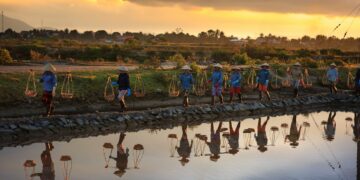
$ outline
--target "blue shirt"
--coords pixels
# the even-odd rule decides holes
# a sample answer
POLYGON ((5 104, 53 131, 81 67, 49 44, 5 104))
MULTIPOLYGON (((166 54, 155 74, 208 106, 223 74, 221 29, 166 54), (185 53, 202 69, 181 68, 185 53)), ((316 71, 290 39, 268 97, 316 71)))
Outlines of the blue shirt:
POLYGON ((180 76, 181 88, 184 90, 190 90, 192 88, 193 82, 193 77, 191 73, 182 73, 180 76))
POLYGON ((118 81, 117 82, 119 86, 119 90, 128 90, 130 88, 130 84, 129 75, 126 73, 120 73, 118 77, 118 81))
POLYGON ((223 83, 223 73, 220 71, 214 71, 210 79, 212 83, 212 86, 218 85, 218 87, 222 87, 223 83))
POLYGON ((258 77, 258 83, 266 85, 269 80, 270 74, 270 73, 268 69, 261 69, 258 74, 257 79, 258 77))
POLYGON ((53 72, 49 71, 45 71, 42 76, 40 80, 41 83, 43 83, 43 90, 46 91, 51 92, 53 89, 57 84, 57 80, 56 76, 53 72))
POLYGON ((241 81, 242 77, 240 73, 238 72, 233 72, 231 75, 230 79, 231 83, 231 87, 240 87, 241 85, 241 81))
POLYGON ((331 69, 331 67, 327 72, 327 77, 329 81, 336 81, 338 78, 338 72, 336 68, 331 69))

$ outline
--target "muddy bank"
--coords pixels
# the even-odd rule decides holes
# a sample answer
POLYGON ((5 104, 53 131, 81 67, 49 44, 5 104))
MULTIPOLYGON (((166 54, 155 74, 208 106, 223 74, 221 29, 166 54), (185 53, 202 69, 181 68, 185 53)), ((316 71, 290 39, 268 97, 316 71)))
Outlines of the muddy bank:
POLYGON ((310 112, 326 110, 349 111, 360 111, 360 96, 355 97, 351 95, 340 94, 338 95, 322 95, 306 96, 294 99, 275 100, 271 102, 263 102, 237 103, 211 106, 207 105, 195 105, 188 108, 178 107, 161 108, 150 110, 124 113, 110 112, 75 115, 59 115, 48 118, 30 117, 32 118, 1 118, 0 125, 0 147, 24 145, 38 142, 55 141, 69 141, 74 138, 78 138, 102 135, 123 131, 137 131, 143 129, 162 129, 171 128, 185 122, 190 125, 194 125, 217 120, 224 120, 228 118, 236 118, 236 120, 240 120, 253 117, 268 116, 266 115, 277 116, 287 114, 309 113, 310 112))
MULTIPOLYGON (((64 100, 60 101, 57 97, 54 102, 55 104, 55 115, 66 114, 80 114, 98 112, 109 112, 118 111, 120 106, 118 102, 107 103, 103 100, 101 101, 91 102, 72 100, 64 100)), ((147 97, 141 98, 136 98, 132 97, 127 99, 127 103, 129 111, 134 111, 147 110, 156 108, 160 108, 176 106, 182 106, 182 97, 168 97, 165 95, 147 95, 147 97)), ((6 106, 0 106, 0 118, 7 117, 20 117, 39 116, 44 113, 44 108, 42 104, 40 99, 36 99, 29 103, 20 103, 12 105, 6 106)), ((292 89, 286 88, 270 92, 274 100, 288 98, 292 96, 292 89)), ((190 105, 202 105, 211 103, 211 98, 209 96, 199 97, 192 95, 190 98, 190 105)), ((327 88, 317 87, 318 88, 305 89, 301 91, 300 95, 309 95, 322 93, 327 92, 327 88)), ((243 97, 245 102, 254 102, 258 101, 258 93, 251 91, 245 91, 243 97)), ((226 101, 229 99, 228 94, 224 95, 226 101)), ((235 97, 234 101, 235 103, 237 99, 235 97)))

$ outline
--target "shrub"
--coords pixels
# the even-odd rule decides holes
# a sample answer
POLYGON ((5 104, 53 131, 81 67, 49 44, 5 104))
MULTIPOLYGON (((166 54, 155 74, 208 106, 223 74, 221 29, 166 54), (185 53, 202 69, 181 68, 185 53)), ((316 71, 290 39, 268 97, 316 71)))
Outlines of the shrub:
POLYGON ((13 62, 13 60, 8 50, 6 49, 0 49, 0 64, 8 64, 13 62))
POLYGON ((239 54, 241 53, 235 53, 237 54, 233 55, 232 59, 232 63, 235 64, 245 65, 249 63, 249 58, 247 54, 245 53, 239 54))
POLYGON ((178 67, 181 67, 185 65, 186 64, 186 60, 185 59, 181 54, 178 53, 174 55, 169 57, 169 61, 174 62, 176 62, 178 67))

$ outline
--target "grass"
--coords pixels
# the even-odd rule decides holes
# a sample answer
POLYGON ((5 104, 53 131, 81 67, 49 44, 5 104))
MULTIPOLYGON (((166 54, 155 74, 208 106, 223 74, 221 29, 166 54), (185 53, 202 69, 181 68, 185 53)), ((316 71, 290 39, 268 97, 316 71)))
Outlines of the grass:
MULTIPOLYGON (((113 71, 78 71, 72 73, 73 77, 74 92, 75 94, 72 100, 75 104, 77 102, 90 103, 104 101, 103 93, 108 74, 112 76, 112 81, 116 81, 117 77, 117 73, 113 71)), ((177 74, 180 72, 176 70, 169 70, 165 71, 161 70, 139 70, 135 72, 130 72, 130 78, 132 90, 134 91, 135 82, 137 73, 140 73, 145 87, 146 95, 143 99, 155 99, 153 98, 162 99, 168 97, 168 86, 173 74, 177 74)), ((23 103, 28 101, 24 94, 28 75, 27 73, 4 73, 0 75, 0 106, 10 106, 16 104, 23 103)), ((340 88, 346 88, 347 69, 343 68, 339 68, 340 76, 341 81, 339 85, 340 88)), ((58 80, 57 97, 59 97, 64 78, 65 78, 65 73, 57 73, 58 80)), ((317 77, 322 77, 326 70, 315 69, 309 69, 310 76, 317 77)), ((42 87, 40 83, 36 82, 38 96, 35 98, 40 101, 42 87)), ((247 75, 248 73, 244 72, 243 84, 246 83, 247 75)), ((282 76, 284 68, 279 67, 279 75, 282 76)), ((36 76, 38 80, 41 74, 37 73, 36 76)), ((355 69, 351 72, 355 75, 355 69)), ((132 96, 128 99, 137 98, 132 96)), ((56 99, 62 101, 61 97, 56 99)), ((208 72, 208 77, 211 75, 208 72)))

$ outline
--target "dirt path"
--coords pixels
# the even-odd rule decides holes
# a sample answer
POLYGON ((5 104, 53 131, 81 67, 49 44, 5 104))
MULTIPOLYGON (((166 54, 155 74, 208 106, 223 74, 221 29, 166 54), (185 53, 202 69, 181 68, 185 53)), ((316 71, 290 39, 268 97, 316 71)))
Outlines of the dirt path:
MULTIPOLYGON (((82 65, 74 65, 58 64, 53 65, 56 67, 57 72, 66 72, 70 70, 71 71, 85 71, 104 70, 116 70, 117 66, 118 65, 104 65, 100 66, 82 65)), ((35 71, 43 71, 43 65, 39 64, 31 64, 31 65, 11 66, 0 66, 0 73, 10 73, 27 72, 31 69, 35 71)), ((128 66, 129 70, 133 70, 137 68, 137 66, 128 66)))

